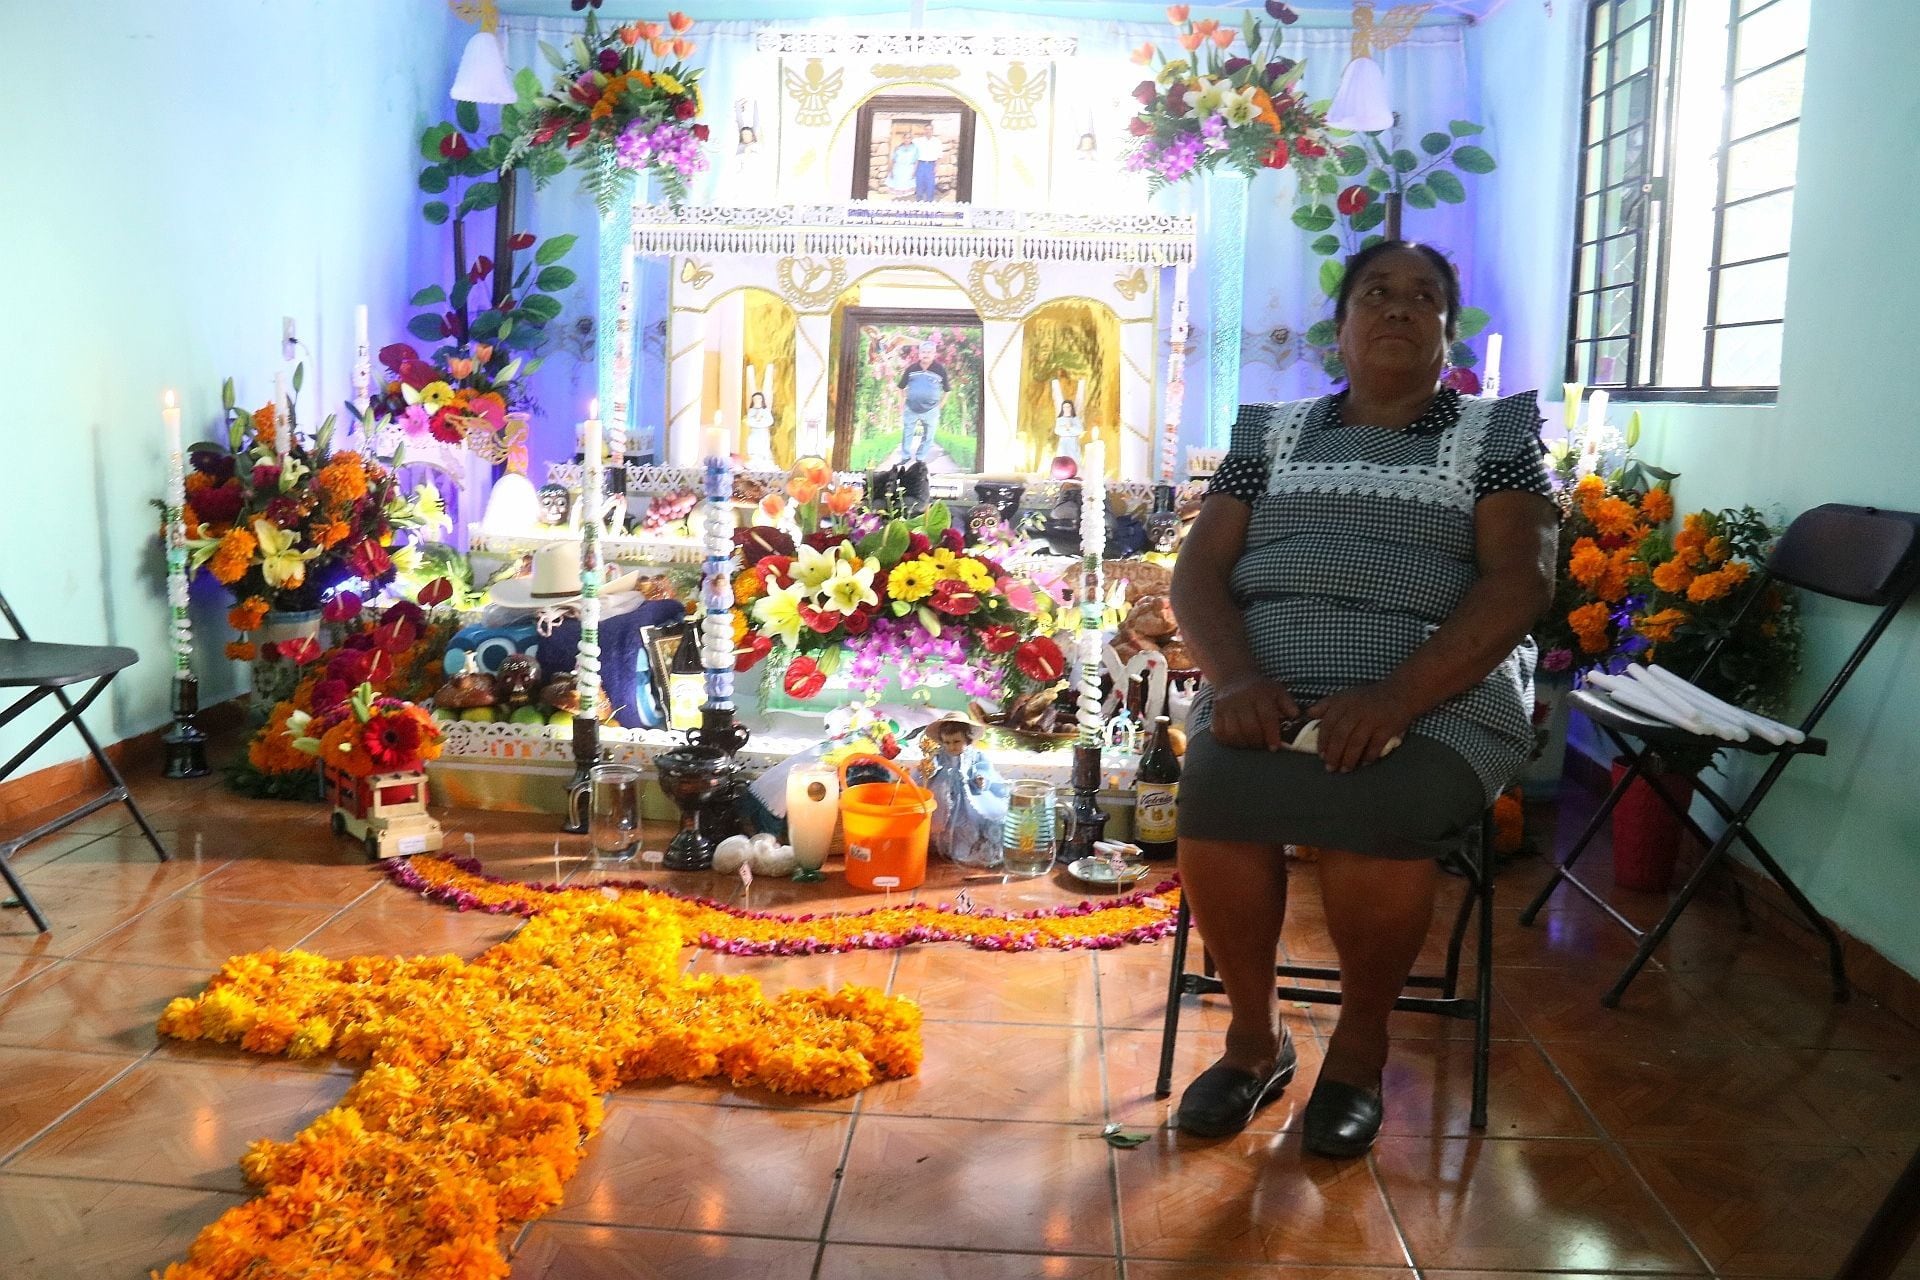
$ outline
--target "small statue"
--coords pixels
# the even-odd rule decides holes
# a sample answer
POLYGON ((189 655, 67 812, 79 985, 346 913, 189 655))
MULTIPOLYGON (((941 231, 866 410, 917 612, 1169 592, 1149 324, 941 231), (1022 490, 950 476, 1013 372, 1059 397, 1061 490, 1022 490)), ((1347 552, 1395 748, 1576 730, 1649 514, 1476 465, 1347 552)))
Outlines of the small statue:
POLYGON ((1048 381, 1056 412, 1055 424, 1056 456, 1072 459, 1076 464, 1080 461, 1080 443, 1083 432, 1083 426, 1077 407, 1080 402, 1085 379, 1071 379, 1071 395, 1062 395, 1061 385, 1064 378, 1063 373, 1048 381))
POLYGON ((507 707, 513 711, 531 703, 540 686, 542 673, 538 659, 532 654, 520 653, 503 659, 495 674, 496 691, 507 707))
POLYGON ((1011 786, 972 742, 983 725, 964 712, 948 712, 928 725, 922 733, 922 759, 917 767, 921 782, 933 793, 936 808, 933 818, 932 842, 935 849, 957 863, 986 867, 999 865, 1002 855, 1002 832, 1011 786))
POLYGON ((555 483, 541 486, 537 493, 540 523, 550 528, 569 526, 573 502, 571 494, 565 486, 555 483))
MULTIPOLYGON (((771 407, 776 364, 768 364, 759 369, 757 388, 751 392, 744 419, 747 425, 746 459, 749 467, 758 470, 770 470, 776 467, 770 434, 776 418, 771 407)), ((749 367, 750 378, 754 371, 749 367)))

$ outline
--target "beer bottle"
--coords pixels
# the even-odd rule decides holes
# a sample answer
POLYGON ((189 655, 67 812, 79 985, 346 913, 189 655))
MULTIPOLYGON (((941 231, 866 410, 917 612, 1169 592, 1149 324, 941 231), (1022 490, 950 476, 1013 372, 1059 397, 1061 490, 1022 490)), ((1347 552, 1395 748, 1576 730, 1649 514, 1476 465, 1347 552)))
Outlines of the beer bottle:
POLYGON ((1172 748, 1169 717, 1157 717, 1150 747, 1142 757, 1136 774, 1134 840, 1148 860, 1172 859, 1176 852, 1177 798, 1181 768, 1172 748))

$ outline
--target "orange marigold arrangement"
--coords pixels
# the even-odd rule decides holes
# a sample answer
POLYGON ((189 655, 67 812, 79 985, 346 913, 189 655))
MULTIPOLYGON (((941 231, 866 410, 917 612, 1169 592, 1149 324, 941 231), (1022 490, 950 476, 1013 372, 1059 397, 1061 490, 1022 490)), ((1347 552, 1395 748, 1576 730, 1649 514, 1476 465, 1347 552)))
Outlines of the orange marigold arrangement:
POLYGON ((920 1012, 912 1003, 865 988, 796 990, 769 999, 754 978, 682 971, 683 926, 661 904, 588 898, 549 910, 476 959, 364 957, 334 961, 306 952, 267 951, 232 958, 199 996, 172 1001, 158 1024, 168 1037, 238 1044, 249 1052, 307 1059, 327 1054, 366 1068, 338 1104, 288 1141, 259 1140, 241 1162, 260 1195, 206 1226, 183 1261, 166 1268, 162 1280, 290 1280, 294 1277, 432 1276, 439 1280, 496 1280, 509 1274, 499 1246, 514 1226, 552 1210, 603 1118, 601 1095, 636 1080, 721 1080, 791 1093, 843 1098, 881 1080, 912 1076, 921 1063, 920 1012))
POLYGON ((439 725, 425 709, 403 699, 378 694, 370 683, 362 683, 344 700, 316 714, 294 711, 286 719, 283 731, 293 736, 292 747, 318 760, 324 768, 342 771, 358 779, 380 774, 418 772, 428 760, 438 758, 443 743, 439 725))
POLYGON ((1619 656, 1628 634, 1625 606, 1633 586, 1636 551, 1651 531, 1672 515, 1673 501, 1664 481, 1637 492, 1623 484, 1591 473, 1559 490, 1562 518, 1559 540, 1559 565, 1553 606, 1536 634, 1541 646, 1541 667, 1553 673, 1600 666, 1619 656))

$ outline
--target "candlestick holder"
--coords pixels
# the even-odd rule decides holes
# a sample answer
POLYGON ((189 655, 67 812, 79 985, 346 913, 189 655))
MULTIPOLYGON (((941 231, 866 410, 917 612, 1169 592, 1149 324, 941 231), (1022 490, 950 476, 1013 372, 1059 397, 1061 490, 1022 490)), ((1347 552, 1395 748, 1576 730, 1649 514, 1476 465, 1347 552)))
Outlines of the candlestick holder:
POLYGON ((575 770, 568 784, 567 813, 561 829, 568 834, 585 834, 589 831, 591 802, 591 771, 594 765, 603 762, 598 719, 592 716, 576 714, 573 719, 573 755, 575 770))
POLYGON ((206 756, 206 735, 196 724, 198 708, 197 679, 191 676, 179 676, 174 680, 172 709, 174 717, 173 727, 163 736, 165 759, 163 776, 170 779, 187 779, 207 776, 210 772, 206 756))
POLYGON ((1102 752, 1100 746, 1083 744, 1075 746, 1071 778, 1073 830, 1063 849, 1063 859, 1067 865, 1093 855, 1095 843, 1102 840, 1108 815, 1098 804, 1101 782, 1102 752))

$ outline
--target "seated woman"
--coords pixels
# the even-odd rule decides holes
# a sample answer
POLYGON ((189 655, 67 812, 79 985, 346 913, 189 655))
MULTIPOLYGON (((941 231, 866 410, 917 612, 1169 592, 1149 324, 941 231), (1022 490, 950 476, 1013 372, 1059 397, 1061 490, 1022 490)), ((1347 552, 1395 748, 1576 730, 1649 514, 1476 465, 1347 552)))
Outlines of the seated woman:
POLYGON ((1296 1054, 1276 1018, 1275 965, 1285 906, 1287 844, 1316 847, 1327 923, 1342 968, 1340 1015, 1304 1117, 1306 1149, 1338 1158, 1366 1152, 1381 1125, 1380 1079, 1388 1050, 1387 1018, 1428 932, 1440 855, 1455 845, 1528 758, 1535 648, 1527 633, 1551 600, 1557 529, 1533 392, 1496 401, 1464 398, 1439 383, 1460 308, 1458 278, 1442 255, 1425 246, 1389 240, 1349 261, 1334 315, 1349 388, 1318 400, 1242 407, 1229 448, 1179 558, 1172 590, 1177 619, 1208 681, 1193 710, 1179 814, 1179 865, 1188 903, 1232 1005, 1224 1056, 1186 1089, 1177 1116, 1182 1131, 1213 1137, 1236 1132, 1292 1078, 1296 1054), (1319 721, 1317 755, 1284 749, 1305 721, 1319 721))

